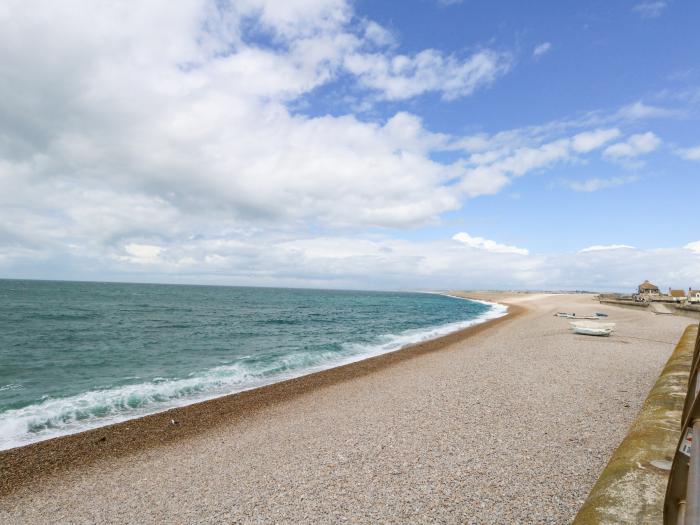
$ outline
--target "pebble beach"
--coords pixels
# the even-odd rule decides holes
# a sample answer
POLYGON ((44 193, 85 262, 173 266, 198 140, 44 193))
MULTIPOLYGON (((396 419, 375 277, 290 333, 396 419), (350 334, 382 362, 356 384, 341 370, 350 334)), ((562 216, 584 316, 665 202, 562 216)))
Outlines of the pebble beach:
POLYGON ((590 294, 466 294, 510 305, 510 315, 432 342, 246 393, 0 453, 2 487, 0 523, 19 523, 569 523, 628 428, 690 319, 598 304, 590 294), (552 317, 557 311, 606 312, 618 328, 609 339, 571 334, 568 320, 552 317))

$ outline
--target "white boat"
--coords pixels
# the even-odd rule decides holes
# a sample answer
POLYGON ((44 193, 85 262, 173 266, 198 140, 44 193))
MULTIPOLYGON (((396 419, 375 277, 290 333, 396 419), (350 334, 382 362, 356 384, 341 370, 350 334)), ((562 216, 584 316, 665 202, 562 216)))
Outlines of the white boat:
POLYGON ((576 333, 585 335, 604 336, 609 336, 615 328, 615 323, 602 323, 598 322, 594 323, 585 321, 570 322, 571 329, 576 333))

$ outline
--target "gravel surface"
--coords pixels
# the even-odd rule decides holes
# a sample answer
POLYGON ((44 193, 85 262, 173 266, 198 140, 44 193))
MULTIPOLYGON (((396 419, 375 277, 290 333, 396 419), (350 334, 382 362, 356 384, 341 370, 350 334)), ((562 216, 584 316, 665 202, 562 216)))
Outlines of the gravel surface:
POLYGON ((680 335, 691 319, 599 305, 590 296, 521 294, 516 297, 495 297, 528 306, 528 313, 440 350, 402 361, 373 373, 319 388, 259 410, 249 418, 219 426, 176 443, 151 448, 120 458, 108 458, 22 487, 0 501, 0 523, 481 523, 570 523, 615 447, 619 444, 680 335), (572 335, 567 320, 551 316, 554 311, 575 311, 581 314, 604 310, 610 314, 609 321, 617 322, 617 332, 610 339, 572 335))

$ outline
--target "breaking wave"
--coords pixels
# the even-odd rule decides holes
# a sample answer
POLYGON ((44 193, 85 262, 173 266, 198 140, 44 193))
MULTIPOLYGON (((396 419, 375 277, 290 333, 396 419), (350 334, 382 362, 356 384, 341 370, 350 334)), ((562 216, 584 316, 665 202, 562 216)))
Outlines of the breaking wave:
MULTIPOLYGON (((422 329, 408 330, 398 334, 386 334, 372 344, 344 343, 340 351, 314 352, 294 352, 280 355, 256 356, 245 356, 233 363, 208 369, 183 378, 155 378, 149 381, 90 391, 71 396, 45 399, 38 403, 0 413, 0 450, 7 449, 58 436, 70 434, 225 395, 235 393, 398 350, 407 346, 429 340, 505 315, 508 308, 500 304, 484 303, 492 306, 490 310, 473 319, 422 329)), ((21 388, 20 385, 4 385, 2 389, 21 388)))

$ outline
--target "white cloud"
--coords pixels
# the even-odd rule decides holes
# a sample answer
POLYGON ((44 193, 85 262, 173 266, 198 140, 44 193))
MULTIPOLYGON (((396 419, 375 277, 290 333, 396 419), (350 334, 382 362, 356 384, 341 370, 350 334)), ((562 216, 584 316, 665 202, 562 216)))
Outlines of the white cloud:
MULTIPOLYGON (((275 0, 238 0, 234 2, 225 2, 216 6, 221 11, 229 10, 237 17, 252 17, 266 28, 272 31, 277 35, 288 39, 312 36, 321 32, 336 31, 350 20, 353 12, 346 0, 286 0, 282 2, 275 0)), ((212 5, 205 8, 211 9, 212 5)))
POLYGON ((599 148, 619 135, 619 130, 612 128, 579 133, 567 138, 562 138, 534 146, 512 147, 502 147, 482 153, 476 153, 471 156, 468 163, 474 166, 468 168, 460 184, 461 189, 469 196, 495 194, 511 182, 511 177, 520 177, 534 170, 546 168, 556 163, 571 160, 579 153, 588 153, 599 148))
POLYGON ((655 18, 661 15, 668 6, 668 0, 645 0, 633 6, 633 10, 635 11, 643 17, 648 18, 655 18))
POLYGON ((692 251, 698 254, 700 254, 700 241, 694 241, 696 242, 691 242, 685 245, 684 249, 692 251))
POLYGON ((594 245, 580 250, 579 253, 593 252, 600 251, 618 250, 623 249, 630 249, 632 250, 637 249, 633 246, 621 244, 613 244, 611 245, 594 245))
POLYGON ((637 181, 639 179, 634 176, 625 176, 623 177, 614 177, 606 179, 598 178, 593 178, 582 181, 571 180, 565 182, 565 185, 574 190, 580 192, 593 192, 602 189, 616 187, 637 181))
MULTIPOLYGON (((4 188, 17 187, 11 203, 27 225, 53 214, 65 218, 67 224, 53 226, 90 237, 92 242, 112 243, 139 230, 127 202, 150 203, 141 216, 156 216, 165 208, 168 216, 200 214, 196 235, 214 233, 219 222, 207 223, 213 213, 245 227, 252 224, 293 229, 309 223, 346 227, 407 227, 434 222, 443 212, 460 208, 465 198, 498 192, 514 178, 594 150, 620 133, 615 129, 596 129, 543 142, 536 131, 503 132, 491 136, 451 137, 428 131, 416 116, 402 111, 384 121, 361 120, 352 115, 309 117, 291 112, 286 105, 332 79, 353 60, 388 68, 384 76, 372 68, 359 70, 357 80, 390 98, 403 98, 434 90, 448 98, 462 96, 500 76, 511 64, 506 56, 485 49, 461 60, 430 49, 408 57, 381 47, 389 44, 390 36, 380 25, 363 19, 354 25, 351 8, 339 0, 296 0, 277 10, 268 0, 247 0, 216 9, 213 3, 191 0, 173 9, 153 4, 124 12, 119 4, 94 2, 83 6, 80 20, 65 13, 76 11, 66 3, 45 2, 46 17, 34 18, 35 9, 16 1, 12 12, 30 9, 29 15, 0 19, 0 59, 17 74, 0 91, 0 151, 5 162, 0 165, 4 188), (276 47, 247 44, 240 25, 252 21, 275 37, 276 47), (445 163, 433 159, 435 151, 482 149, 482 154, 445 163), (100 194, 101 219, 86 200, 74 196, 78 188, 100 194), (27 179, 32 178, 32 191, 23 191, 27 179), (109 220, 101 231, 91 225, 109 220), (20 194, 28 200, 19 210, 20 194), (55 195, 53 202, 38 195, 55 195), (54 209, 59 200, 65 209, 54 209)), ((171 222, 157 220, 141 223, 158 238, 170 236, 171 222)))
MULTIPOLYGON (((74 266, 55 276, 65 278, 115 278, 137 282, 158 280, 170 282, 258 285, 393 289, 418 288, 430 289, 479 288, 634 290, 638 283, 651 276, 661 286, 683 283, 690 286, 700 282, 700 265, 688 260, 700 256, 682 248, 658 249, 622 249, 590 250, 585 252, 523 255, 512 251, 491 251, 477 246, 468 250, 464 243, 448 239, 425 241, 409 241, 377 236, 362 238, 346 235, 303 237, 276 235, 270 232, 240 233, 224 238, 182 239, 170 244, 159 253, 159 260, 149 264, 98 255, 74 261, 74 266)), ((6 278, 20 271, 25 277, 44 270, 47 264, 56 265, 56 257, 37 259, 36 254, 28 252, 16 255, 17 265, 13 267, 0 257, 0 265, 6 278)), ((140 244, 162 246, 144 241, 140 244)), ((123 246, 116 253, 124 255, 123 246)))
POLYGON ((153 245, 133 243, 129 243, 124 246, 124 250, 127 255, 121 256, 117 256, 118 259, 124 261, 137 264, 154 264, 160 262, 160 256, 163 251, 162 247, 153 245))
POLYGON ((596 149, 608 142, 618 137, 621 133, 619 129, 615 128, 609 129, 598 129, 593 131, 580 133, 574 136, 572 146, 575 151, 582 153, 587 153, 596 149))
MULTIPOLYGON (((394 35, 376 23, 356 17, 349 2, 337 0, 156 1, 131 5, 104 0, 31 3, 9 0, 0 9, 0 62, 9 74, 0 85, 0 255, 3 274, 77 278, 137 278, 254 284, 389 286, 493 284, 530 286, 574 282, 555 268, 556 259, 542 256, 514 257, 528 251, 471 236, 472 250, 454 241, 410 242, 375 237, 376 228, 408 228, 434 223, 447 211, 458 209, 470 197, 499 192, 514 179, 567 162, 578 162, 618 137, 620 115, 581 118, 489 134, 454 136, 430 131, 416 115, 402 110, 382 118, 345 114, 310 116, 297 109, 314 90, 350 76, 349 90, 363 101, 400 100, 432 91, 448 99, 465 96, 499 78, 513 65, 511 55, 487 49, 456 57, 432 49, 401 55, 394 35), (245 30, 252 27, 266 38, 251 40, 245 30), (309 231, 335 232, 309 240, 309 231), (354 60, 361 65, 354 75, 348 65, 354 60), (435 160, 446 151, 454 161, 435 160), (508 277, 494 276, 498 266, 508 277)), ((563 269, 576 264, 562 261, 563 269)))
POLYGON ((461 243, 469 247, 494 253, 514 254, 523 255, 529 255, 529 250, 499 243, 494 241, 480 237, 474 237, 465 232, 461 232, 454 235, 452 239, 461 243))
POLYGON ((694 147, 682 149, 678 149, 675 153, 685 160, 689 160, 696 161, 700 160, 700 146, 696 146, 694 147))
POLYGON ((282 6, 265 1, 246 0, 214 10, 214 3, 191 0, 171 9, 170 4, 151 4, 122 13, 120 4, 93 2, 78 10, 67 3, 45 3, 45 17, 33 16, 37 9, 20 2, 3 13, 29 11, 26 16, 0 17, 0 60, 15 73, 0 91, 0 135, 9 139, 0 142, 5 182, 20 185, 30 171, 37 191, 83 185, 89 189, 99 179, 112 187, 104 191, 127 192, 142 200, 157 199, 177 208, 197 208, 201 202, 241 220, 319 221, 328 224, 403 226, 434 220, 439 213, 459 206, 460 198, 442 186, 453 175, 451 168, 428 159, 428 152, 441 138, 424 130, 418 120, 402 113, 383 123, 363 122, 352 116, 310 118, 290 113, 285 104, 333 78, 349 54, 357 55, 366 46, 385 45, 388 37, 376 23, 362 22, 356 32, 346 4, 337 0, 293 1, 282 6), (284 44, 270 49, 241 40, 239 24, 252 17, 284 44), (79 11, 82 19, 70 15, 79 11))
POLYGON ((647 133, 631 135, 625 142, 620 142, 607 147, 604 151, 604 155, 610 158, 616 159, 627 158, 633 158, 650 153, 657 149, 662 141, 652 132, 645 132, 647 133))
POLYGON ((365 38, 374 44, 381 47, 392 46, 397 43, 393 34, 388 30, 372 20, 366 22, 364 33, 365 38))
POLYGON ((628 120, 637 120, 659 118, 675 118, 682 117, 684 113, 676 109, 671 109, 658 106, 649 105, 639 101, 638 101, 623 107, 617 112, 616 117, 628 120))
POLYGON ((427 49, 413 56, 397 55, 392 57, 379 53, 372 54, 362 53, 348 55, 343 66, 357 77, 362 85, 380 93, 380 97, 387 100, 403 100, 431 92, 439 92, 444 100, 451 100, 469 95, 480 87, 488 85, 510 70, 513 61, 509 54, 486 50, 479 51, 464 59, 452 55, 446 56, 437 50, 427 49))
POLYGON ((535 47, 533 51, 533 56, 534 58, 538 58, 547 53, 551 50, 552 46, 553 45, 549 42, 543 42, 535 47))

